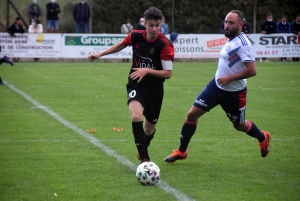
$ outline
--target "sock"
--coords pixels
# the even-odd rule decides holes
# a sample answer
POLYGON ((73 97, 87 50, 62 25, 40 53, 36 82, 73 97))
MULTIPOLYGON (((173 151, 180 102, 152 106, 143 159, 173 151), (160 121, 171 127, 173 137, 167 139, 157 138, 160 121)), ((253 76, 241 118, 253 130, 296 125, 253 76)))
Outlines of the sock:
POLYGON ((181 152, 185 152, 187 149, 189 142, 196 130, 197 125, 197 121, 195 122, 190 122, 186 120, 185 121, 182 128, 180 138, 180 145, 179 149, 181 152))
POLYGON ((154 130, 153 134, 149 136, 147 134, 146 136, 146 140, 147 148, 149 146, 151 141, 154 137, 154 133, 155 135, 156 130, 154 130))
POLYGON ((245 121, 248 121, 248 127, 246 131, 245 132, 250 136, 255 138, 259 140, 259 142, 260 142, 264 141, 265 137, 264 135, 257 127, 254 123, 248 120, 245 121))
POLYGON ((132 129, 134 137, 134 139, 137 149, 142 160, 146 160, 145 159, 150 161, 150 157, 149 157, 147 148, 146 137, 143 127, 143 123, 142 121, 140 122, 132 122, 132 129))

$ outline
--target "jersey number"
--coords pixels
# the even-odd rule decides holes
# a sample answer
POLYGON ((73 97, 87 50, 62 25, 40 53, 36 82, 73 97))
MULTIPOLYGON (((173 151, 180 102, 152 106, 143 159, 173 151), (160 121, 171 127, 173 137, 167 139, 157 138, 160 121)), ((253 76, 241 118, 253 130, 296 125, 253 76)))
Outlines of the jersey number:
POLYGON ((133 90, 128 94, 129 98, 134 98, 136 95, 136 90, 133 90))

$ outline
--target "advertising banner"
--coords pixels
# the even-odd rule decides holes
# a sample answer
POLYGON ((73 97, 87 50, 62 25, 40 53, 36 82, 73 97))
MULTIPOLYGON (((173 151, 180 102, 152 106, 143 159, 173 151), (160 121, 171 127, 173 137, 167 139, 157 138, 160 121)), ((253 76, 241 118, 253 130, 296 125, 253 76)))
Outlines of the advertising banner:
MULTIPOLYGON (((12 37, 7 33, 0 33, 0 44, 2 48, 0 55, 5 55, 13 57, 26 58, 86 58, 90 54, 102 51, 123 40, 127 36, 123 34, 18 34, 14 37, 12 37)), ((173 43, 175 50, 175 58, 218 58, 220 51, 228 39, 222 34, 179 34, 177 38, 173 43)), ((293 34, 248 34, 247 36, 254 48, 256 58, 269 58, 292 57, 300 57, 300 36, 293 34)), ((132 47, 127 47, 119 52, 102 57, 104 58, 132 58, 132 47)))
POLYGON ((1 55, 6 55, 10 57, 21 58, 61 58, 61 34, 16 34, 13 38, 7 33, 0 33, 1 55))
MULTIPOLYGON (((64 34, 62 43, 63 41, 62 51, 63 49, 62 57, 65 58, 86 58, 91 54, 99 52, 107 49, 108 48, 121 41, 127 36, 123 34, 64 34)), ((104 58, 131 58, 132 56, 132 48, 130 47, 126 47, 126 48, 119 52, 101 57, 104 58)))
MULTIPOLYGON (((175 58, 218 58, 220 51, 228 39, 224 35, 220 34, 179 34, 178 37, 174 43, 175 53, 175 58)), ((280 57, 300 57, 300 36, 293 34, 268 34, 270 35, 262 34, 249 34, 247 36, 254 48, 256 58, 265 58, 269 57, 273 58, 280 57)))

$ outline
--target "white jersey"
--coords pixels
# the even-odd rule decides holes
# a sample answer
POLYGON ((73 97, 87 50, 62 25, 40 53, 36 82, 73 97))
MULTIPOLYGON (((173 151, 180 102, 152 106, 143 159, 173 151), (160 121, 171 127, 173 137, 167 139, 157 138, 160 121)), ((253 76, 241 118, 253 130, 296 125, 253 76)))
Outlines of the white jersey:
POLYGON ((254 50, 250 42, 243 32, 230 40, 229 39, 220 52, 220 56, 217 70, 215 76, 215 81, 217 86, 221 89, 228 91, 237 91, 241 90, 245 88, 247 83, 247 79, 244 79, 232 81, 227 84, 222 86, 218 84, 217 79, 224 76, 228 76, 236 74, 242 71, 246 68, 243 62, 255 62, 254 50))

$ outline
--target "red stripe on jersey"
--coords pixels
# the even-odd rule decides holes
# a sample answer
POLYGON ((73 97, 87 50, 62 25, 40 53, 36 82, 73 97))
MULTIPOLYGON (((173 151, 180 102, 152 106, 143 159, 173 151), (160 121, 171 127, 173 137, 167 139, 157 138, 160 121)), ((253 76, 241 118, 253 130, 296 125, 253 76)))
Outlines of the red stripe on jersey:
POLYGON ((158 34, 159 40, 163 41, 166 44, 162 50, 160 56, 161 56, 161 60, 172 61, 173 61, 174 57, 174 47, 172 43, 168 40, 169 39, 162 34, 160 33, 158 34))
POLYGON ((239 94, 239 109, 240 109, 246 106, 246 90, 243 91, 243 92, 239 94))

